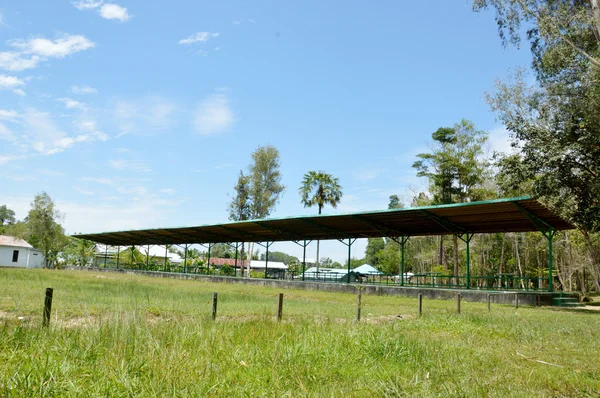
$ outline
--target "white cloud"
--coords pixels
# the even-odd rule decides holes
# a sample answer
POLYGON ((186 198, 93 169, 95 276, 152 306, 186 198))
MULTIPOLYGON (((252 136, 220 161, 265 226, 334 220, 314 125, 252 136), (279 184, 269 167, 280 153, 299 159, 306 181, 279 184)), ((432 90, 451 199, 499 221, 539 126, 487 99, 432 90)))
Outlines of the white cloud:
POLYGON ((94 192, 78 186, 73 186, 73 189, 78 192, 86 196, 90 196, 94 195, 94 192))
POLYGON ((12 91, 14 92, 12 93, 14 93, 20 96, 26 96, 26 94, 24 90, 20 89, 16 89, 12 91))
POLYGON ((75 85, 71 87, 71 92, 74 94, 80 95, 85 94, 97 94, 98 90, 95 88, 86 85, 82 86, 77 86, 75 85))
POLYGON ((240 25, 243 21, 243 19, 239 19, 241 20, 236 20, 232 21, 232 24, 236 25, 240 25))
POLYGON ((91 182, 99 184, 107 185, 111 185, 113 181, 107 178, 87 177, 83 177, 79 179, 84 182, 91 182))
POLYGON ((65 175, 64 173, 57 171, 49 169, 44 169, 46 168, 42 169, 37 169, 36 172, 38 174, 51 177, 61 177, 65 175))
POLYGON ((125 8, 115 4, 109 3, 110 4, 105 4, 101 6, 100 11, 99 10, 101 16, 106 19, 113 19, 117 20, 121 22, 125 22, 131 19, 131 15, 129 15, 127 8, 125 8))
POLYGON ((362 168, 362 169, 354 173, 353 174, 353 178, 359 181, 369 181, 377 178, 383 174, 389 172, 389 170, 384 168, 375 169, 371 168, 362 168))
POLYGON ((82 110, 85 109, 85 105, 82 103, 76 100, 70 99, 72 98, 60 98, 56 101, 62 102, 68 110, 69 109, 78 109, 82 110))
POLYGON ((249 22, 253 24, 257 23, 256 22, 254 19, 250 18, 249 17, 248 22, 249 22))
POLYGON ((94 9, 102 5, 104 1, 100 0, 99 1, 91 0, 79 0, 81 1, 76 1, 72 3, 77 9, 81 10, 94 9))
POLYGON ((37 38, 26 40, 13 40, 9 42, 13 47, 20 49, 23 54, 31 54, 43 57, 63 58, 71 54, 91 48, 95 46, 95 43, 80 35, 65 35, 54 40, 50 40, 45 38, 37 38))
POLYGON ((15 141, 16 138, 12 131, 7 127, 4 124, 0 123, 0 140, 8 141, 13 142, 11 141, 15 141))
POLYGON ((118 127, 121 131, 117 137, 130 133, 139 133, 145 135, 151 135, 157 132, 165 131, 170 129, 177 123, 177 119, 174 117, 177 110, 177 104, 171 100, 156 96, 143 98, 138 100, 120 100, 115 104, 114 111, 114 118, 118 127))
POLYGON ((113 168, 119 170, 123 170, 137 172, 142 172, 147 173, 152 171, 147 162, 139 160, 114 159, 113 159, 109 160, 109 165, 113 168))
POLYGON ((100 141, 107 141, 108 135, 99 132, 95 132, 87 134, 81 134, 74 136, 69 136, 58 128, 49 113, 39 111, 31 107, 23 114, 24 128, 23 140, 25 141, 25 147, 32 148, 35 152, 45 155, 52 155, 61 152, 77 143, 100 141))
POLYGON ((0 109, 0 120, 2 120, 15 121, 16 119, 19 115, 16 111, 12 110, 6 110, 0 109))
POLYGON ((25 82, 17 77, 8 75, 0 74, 0 89, 15 89, 25 84, 25 82))
POLYGON ((160 192, 163 193, 170 195, 172 195, 176 193, 175 189, 171 188, 164 188, 166 189, 161 189, 160 192))
POLYGON ((212 37, 218 37, 219 33, 218 32, 214 33, 206 32, 198 32, 194 34, 193 34, 186 38, 179 41, 179 44, 191 44, 199 42, 203 43, 207 41, 212 37))
POLYGON ((29 56, 25 56, 21 53, 17 52, 0 52, 0 69, 11 71, 20 71, 37 67, 40 61, 40 57, 36 55, 29 56))
POLYGON ((193 122, 194 129, 201 135, 209 135, 218 134, 227 131, 232 125, 234 121, 233 113, 229 105, 229 101, 227 97, 224 93, 218 93, 205 98, 197 107, 194 115, 193 122))

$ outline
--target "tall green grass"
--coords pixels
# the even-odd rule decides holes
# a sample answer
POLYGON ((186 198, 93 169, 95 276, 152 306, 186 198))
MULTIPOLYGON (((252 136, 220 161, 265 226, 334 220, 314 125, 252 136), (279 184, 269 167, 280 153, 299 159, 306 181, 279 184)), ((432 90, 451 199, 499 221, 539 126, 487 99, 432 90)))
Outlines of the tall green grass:
POLYGON ((423 318, 416 317, 417 300, 380 296, 363 296, 362 322, 355 322, 356 295, 284 289, 284 322, 275 321, 278 289, 162 279, 119 274, 39 270, 0 270, 0 391, 6 396, 399 396, 600 396, 600 366, 599 361, 600 313, 561 311, 549 308, 514 308, 496 305, 489 314, 484 303, 463 303, 461 315, 455 314, 455 302, 426 300, 423 318), (55 288, 50 328, 40 327, 45 287, 55 288), (217 322, 210 320, 212 291, 220 292, 217 322))

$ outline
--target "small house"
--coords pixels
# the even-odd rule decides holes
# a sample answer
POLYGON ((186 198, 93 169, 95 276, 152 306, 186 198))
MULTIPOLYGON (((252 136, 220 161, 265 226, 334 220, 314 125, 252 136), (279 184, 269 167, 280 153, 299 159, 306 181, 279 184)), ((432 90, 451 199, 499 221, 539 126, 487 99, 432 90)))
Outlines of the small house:
POLYGON ((45 263, 44 256, 41 251, 36 249, 24 240, 16 237, 5 235, 0 235, 0 266, 8 267, 29 268, 42 268, 45 263))

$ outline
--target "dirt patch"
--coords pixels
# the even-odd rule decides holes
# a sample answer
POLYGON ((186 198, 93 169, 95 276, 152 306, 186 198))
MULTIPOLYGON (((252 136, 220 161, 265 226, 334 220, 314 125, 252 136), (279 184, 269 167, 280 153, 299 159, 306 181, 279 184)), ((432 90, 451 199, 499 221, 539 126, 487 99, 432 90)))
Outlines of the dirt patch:
POLYGON ((85 317, 73 317, 65 319, 59 320, 58 322, 62 327, 69 328, 74 328, 89 327, 95 325, 97 321, 95 316, 87 316, 85 317))
POLYGON ((415 318, 415 315, 411 314, 400 314, 396 315, 392 315, 370 316, 366 316, 364 319, 365 322, 369 324, 379 324, 388 323, 415 318))

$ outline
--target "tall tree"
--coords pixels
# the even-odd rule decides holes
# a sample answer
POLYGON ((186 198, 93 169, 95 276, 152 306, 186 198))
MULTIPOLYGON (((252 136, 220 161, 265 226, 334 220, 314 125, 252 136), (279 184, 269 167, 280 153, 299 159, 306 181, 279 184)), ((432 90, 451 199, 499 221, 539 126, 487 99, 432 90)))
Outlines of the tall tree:
POLYGON ((1 207, 0 205, 0 227, 6 225, 14 224, 16 221, 15 216, 15 212, 7 207, 6 205, 2 205, 1 207))
MULTIPOLYGON (((234 186, 235 194, 229 205, 229 219, 233 221, 243 221, 251 218, 250 182, 249 176, 244 175, 243 171, 240 170, 237 184, 234 186)), ((244 243, 242 241, 240 257, 242 260, 242 266, 240 267, 243 276, 244 272, 244 256, 245 250, 244 243)), ((246 272, 249 277, 249 264, 246 271, 246 272)))
MULTIPOLYGON (((234 187, 236 194, 229 206, 230 215, 230 219, 240 221, 247 219, 261 219, 267 217, 271 214, 279 200, 285 188, 281 181, 280 162, 279 151, 272 145, 260 146, 252 153, 252 162, 249 167, 248 174, 244 175, 241 171, 238 180, 238 184, 234 187)), ((252 244, 249 244, 249 249, 247 254, 248 260, 252 260, 252 244)))
POLYGON ((403 208, 403 205, 398 196, 399 195, 394 194, 392 195, 390 195, 389 198, 388 209, 392 209, 403 208))
MULTIPOLYGON (((532 67, 537 80, 535 86, 528 85, 524 70, 518 70, 510 81, 497 83, 496 92, 488 96, 488 100, 512 134, 513 145, 519 150, 518 157, 505 162, 506 174, 522 181, 531 181, 532 194, 575 223, 583 234, 595 267, 594 274, 600 274, 600 246, 593 242, 593 233, 600 230, 600 83, 600 0, 474 0, 474 10, 489 8, 495 9, 500 35, 504 43, 518 45, 521 39, 521 25, 528 25, 527 37, 533 57, 532 67)), ((600 290, 600 281, 596 279, 596 288, 600 290)))
MULTIPOLYGON (((431 153, 423 153, 416 156, 420 159, 413 163, 419 177, 425 177, 429 180, 430 190, 433 195, 433 204, 445 204, 475 200, 479 199, 485 195, 482 185, 486 174, 487 166, 487 161, 483 156, 483 145, 487 139, 487 133, 476 129, 472 122, 463 119, 452 127, 441 127, 432 134, 434 145, 431 153)), ((453 261, 454 275, 458 276, 458 241, 455 234, 453 240, 454 256, 453 261)), ((443 242, 443 236, 440 236, 439 264, 444 264, 447 270, 447 262, 444 255, 443 242)))
MULTIPOLYGON (((306 207, 318 206, 318 215, 322 214, 322 208, 326 205, 330 205, 335 209, 343 196, 342 188, 339 183, 339 179, 321 171, 310 171, 304 175, 299 191, 301 198, 301 203, 306 207)), ((318 273, 319 265, 319 254, 320 242, 317 240, 317 261, 316 265, 318 273)))
POLYGON ((251 218, 260 219, 267 217, 271 214, 279 200, 285 188, 281 182, 280 161, 279 152, 273 145, 259 146, 252 154, 252 162, 249 169, 249 175, 250 183, 249 196, 251 204, 251 218))
POLYGON ((27 227, 27 237, 30 244, 42 251, 45 257, 46 267, 52 265, 56 259, 59 252, 66 246, 68 242, 64 234, 64 230, 59 223, 64 219, 64 215, 58 211, 53 201, 47 193, 43 192, 35 196, 31 204, 31 208, 26 219, 27 227))

